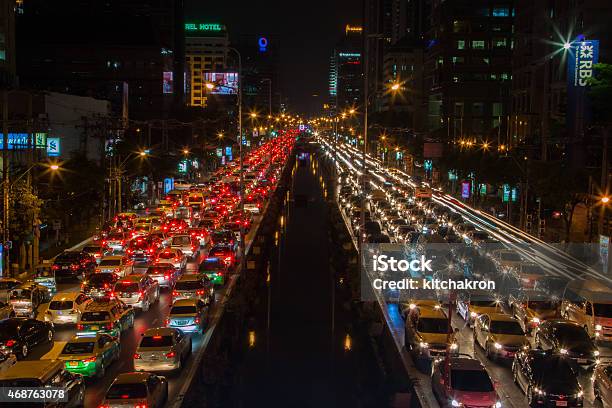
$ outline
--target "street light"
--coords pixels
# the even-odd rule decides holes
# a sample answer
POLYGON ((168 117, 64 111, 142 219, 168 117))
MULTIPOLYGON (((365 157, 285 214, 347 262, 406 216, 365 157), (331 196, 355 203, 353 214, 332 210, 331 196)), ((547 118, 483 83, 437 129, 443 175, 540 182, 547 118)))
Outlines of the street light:
POLYGON ((205 85, 205 87, 209 90, 213 90, 215 87, 216 86, 212 83, 208 82, 205 85))
POLYGON ((400 89, 400 85, 399 83, 395 83, 390 87, 392 91, 398 91, 400 89))
POLYGON ((610 198, 607 196, 603 196, 602 198, 601 196, 600 202, 604 204, 608 204, 610 202, 610 198))

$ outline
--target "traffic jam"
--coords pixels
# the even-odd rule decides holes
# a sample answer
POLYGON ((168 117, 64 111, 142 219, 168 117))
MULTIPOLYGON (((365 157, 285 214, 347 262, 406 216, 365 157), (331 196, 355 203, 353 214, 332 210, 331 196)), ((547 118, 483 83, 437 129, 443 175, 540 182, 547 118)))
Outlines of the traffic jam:
MULTIPOLYGON (((363 181, 363 153, 347 144, 320 137, 321 146, 338 177, 337 202, 356 247, 360 238, 367 250, 378 245, 397 252, 398 259, 417 259, 423 254, 446 266, 431 276, 413 274, 414 278, 494 281, 498 290, 440 290, 432 297, 419 290, 392 290, 388 288, 375 291, 388 317, 387 323, 396 337, 397 349, 416 373, 428 403, 445 407, 498 407, 505 406, 556 407, 611 406, 612 402, 612 295, 608 282, 585 265, 580 274, 571 272, 582 266, 538 242, 531 245, 521 232, 421 182, 414 181, 403 171, 386 167, 377 160, 367 157, 368 173, 363 181)), ((368 275, 370 281, 386 273, 368 275)))
POLYGON ((241 251, 253 238, 255 229, 277 184, 295 141, 294 134, 288 132, 249 150, 243 159, 241 170, 239 159, 229 162, 203 180, 179 182, 155 205, 142 209, 120 213, 100 228, 97 234, 78 248, 64 252, 55 257, 51 266, 25 281, 9 278, 0 278, 0 386, 5 387, 62 387, 69 396, 61 406, 136 407, 164 407, 185 379, 179 379, 198 351, 203 350, 207 332, 223 303, 227 285, 240 270, 241 251), (241 201, 241 180, 244 194, 241 201))

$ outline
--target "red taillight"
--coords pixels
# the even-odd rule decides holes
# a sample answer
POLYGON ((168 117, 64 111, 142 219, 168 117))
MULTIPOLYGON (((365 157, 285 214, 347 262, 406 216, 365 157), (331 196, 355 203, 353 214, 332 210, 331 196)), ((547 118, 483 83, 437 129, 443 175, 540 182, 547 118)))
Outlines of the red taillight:
POLYGON ((171 279, 170 278, 170 275, 164 275, 164 279, 167 280, 171 279))
POLYGON ((203 290, 197 290, 196 293, 198 295, 204 295, 205 293, 205 291, 203 290))
POLYGON ((8 347, 11 347, 15 345, 16 343, 16 341, 11 339, 11 340, 6 341, 5 345, 8 347))
POLYGON ((84 325, 79 323, 78 325, 77 323, 77 330, 84 330, 84 325))
POLYGON ((177 296, 180 294, 176 291, 173 291, 172 294, 172 296, 177 296))
POLYGON ((109 330, 113 329, 113 323, 108 323, 105 325, 105 329, 109 330))
POLYGON ((93 357, 87 358, 82 360, 82 362, 86 364, 90 363, 95 362, 97 358, 95 356, 93 357))
POLYGON ((141 359, 141 355, 137 353, 134 353, 133 358, 136 359, 141 359))
POLYGON ((137 404, 136 403, 135 408, 148 408, 147 404, 145 403, 141 403, 143 404, 137 404))
POLYGON ((144 296, 144 292, 143 291, 139 291, 139 300, 142 300, 144 296))
POLYGON ((175 352, 171 351, 173 352, 166 353, 165 356, 167 358, 174 358, 176 356, 175 352))
POLYGON ((165 325, 169 325, 170 324, 170 320, 171 319, 167 318, 165 320, 165 325))
POLYGON ((195 318, 195 323, 198 324, 200 323, 200 318, 198 317, 195 318))
POLYGON ((52 265, 52 269, 54 270, 58 270, 60 269, 59 265, 52 265))

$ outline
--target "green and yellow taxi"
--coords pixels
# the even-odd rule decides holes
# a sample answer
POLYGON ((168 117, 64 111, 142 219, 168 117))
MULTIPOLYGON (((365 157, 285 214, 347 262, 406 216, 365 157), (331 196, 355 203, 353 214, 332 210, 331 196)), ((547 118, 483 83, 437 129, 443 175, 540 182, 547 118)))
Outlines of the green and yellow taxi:
POLYGON ((220 286, 224 285, 226 279, 228 275, 228 264, 218 257, 207 257, 202 263, 199 268, 199 273, 206 275, 211 282, 215 285, 220 286))
POLYGON ((64 361, 65 370, 88 377, 93 377, 102 378, 105 374, 107 367, 115 361, 119 360, 120 352, 120 344, 118 338, 107 334, 98 333, 90 337, 74 336, 71 340, 67 342, 57 359, 64 361))
POLYGON ((90 337, 98 333, 105 333, 115 337, 119 337, 122 331, 132 328, 134 324, 135 313, 132 307, 115 298, 102 298, 95 300, 86 307, 77 323, 77 331, 76 335, 80 337, 90 337))

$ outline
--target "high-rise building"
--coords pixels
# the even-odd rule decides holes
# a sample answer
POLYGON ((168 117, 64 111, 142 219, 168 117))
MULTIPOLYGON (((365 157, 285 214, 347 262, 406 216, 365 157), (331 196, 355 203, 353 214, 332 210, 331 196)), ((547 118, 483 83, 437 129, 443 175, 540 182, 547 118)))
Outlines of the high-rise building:
POLYGON ((5 88, 15 86, 16 78, 15 43, 15 12, 16 4, 14 0, 0 0, 0 87, 5 88))
POLYGON ((385 93, 385 81, 383 76, 384 68, 384 58, 385 50, 392 44, 394 33, 399 37, 399 29, 394 29, 393 9, 394 0, 364 0, 364 54, 367 61, 364 60, 364 70, 368 71, 363 73, 367 77, 368 94, 373 110, 380 111, 380 102, 385 93))
POLYGON ((512 78, 511 108, 506 143, 515 145, 521 143, 532 147, 534 157, 546 160, 568 157, 577 165, 598 165, 600 161, 596 154, 589 154, 588 149, 601 152, 601 143, 591 149, 588 142, 588 112, 584 105, 578 106, 568 95, 568 88, 571 78, 568 79, 568 62, 576 56, 573 45, 579 37, 589 40, 599 40, 599 61, 610 61, 612 50, 612 33, 609 28, 609 23, 612 19, 612 8, 608 0, 585 0, 577 2, 554 0, 545 2, 522 0, 515 0, 516 8, 512 78))
POLYGON ((509 91, 512 78, 511 65, 513 42, 513 26, 514 6, 512 0, 501 0, 494 2, 487 0, 466 1, 462 0, 431 0, 431 26, 425 37, 425 52, 424 69, 429 133, 433 136, 452 139, 467 138, 479 140, 488 140, 501 137, 505 134, 504 119, 509 112, 509 91))
POLYGON ((351 107, 357 107, 363 103, 362 99, 363 91, 363 69, 362 64, 363 58, 362 54, 363 42, 363 28, 359 26, 346 25, 344 35, 337 45, 330 59, 330 71, 329 88, 330 106, 336 107, 340 110, 351 107))
POLYGON ((17 15, 16 21, 18 49, 17 60, 17 71, 21 86, 96 98, 110 101, 113 113, 135 119, 163 118, 174 105, 172 92, 180 88, 176 86, 171 90, 165 82, 171 72, 175 79, 180 76, 176 74, 175 53, 179 48, 175 34, 175 21, 181 17, 176 2, 170 0, 108 1, 83 0, 78 2, 63 0, 50 2, 43 0, 32 0, 23 3, 23 12, 17 15))
POLYGON ((229 37, 225 26, 219 23, 201 22, 187 22, 185 25, 185 49, 187 76, 188 80, 187 93, 187 104, 191 106, 206 106, 205 73, 225 72, 227 65, 227 56, 229 44, 229 37))

